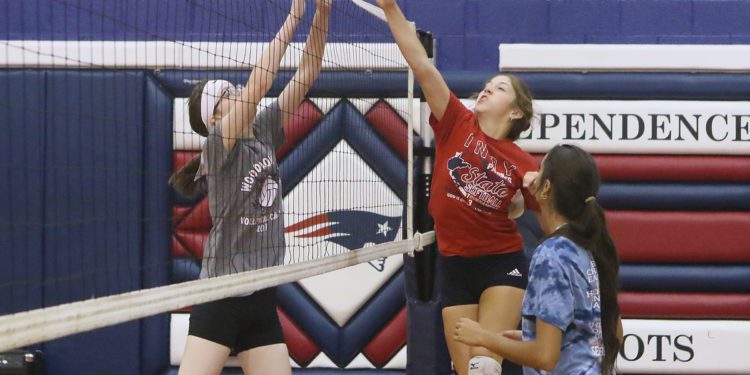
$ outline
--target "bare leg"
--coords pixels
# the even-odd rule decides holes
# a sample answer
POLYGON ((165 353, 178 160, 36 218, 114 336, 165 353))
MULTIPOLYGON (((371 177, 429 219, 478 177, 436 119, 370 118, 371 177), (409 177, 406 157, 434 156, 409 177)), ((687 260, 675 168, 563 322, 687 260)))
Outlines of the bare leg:
MULTIPOLYGON (((483 328, 495 332, 499 333, 503 331, 516 329, 520 320, 521 312, 521 306, 524 294, 524 290, 519 288, 507 286, 497 286, 486 289, 481 295, 478 310, 478 321, 483 328)), ((503 358, 482 347, 472 347, 470 350, 470 358, 478 356, 482 356, 494 358, 498 363, 502 363, 503 358)))
POLYGON ((237 355, 245 375, 291 375, 291 369, 288 351, 286 344, 280 343, 253 348, 242 352, 237 355))
POLYGON ((453 339, 453 333, 458 320, 465 317, 474 320, 478 320, 478 305, 474 304, 472 305, 462 305, 443 308, 442 313, 444 325, 444 333, 446 341, 453 364, 458 375, 467 375, 468 363, 470 356, 470 347, 453 339))
POLYGON ((188 336, 185 350, 178 374, 181 375, 216 375, 220 374, 230 353, 230 349, 220 344, 201 338, 194 336, 188 336))

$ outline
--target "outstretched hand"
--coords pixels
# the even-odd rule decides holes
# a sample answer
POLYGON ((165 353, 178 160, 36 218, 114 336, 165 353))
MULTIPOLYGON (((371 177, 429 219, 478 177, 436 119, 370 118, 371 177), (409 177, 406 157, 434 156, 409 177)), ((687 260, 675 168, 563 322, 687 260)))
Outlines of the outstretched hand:
POLYGON ((524 175, 523 180, 523 187, 533 191, 533 185, 534 185, 536 181, 535 181, 539 175, 539 172, 531 171, 533 172, 528 172, 524 175))
POLYGON ((292 6, 290 11, 290 15, 298 19, 302 18, 304 14, 305 10, 305 0, 292 0, 292 6))
POLYGON ((392 6, 396 4, 396 0, 377 0, 377 5, 384 9, 388 7, 392 6))
POLYGON ((316 0, 316 5, 317 9, 322 10, 328 11, 331 9, 333 0, 316 0))
POLYGON ((456 324, 454 331, 454 338, 455 340, 471 346, 482 346, 482 337, 485 331, 482 328, 479 323, 468 318, 460 318, 456 324))

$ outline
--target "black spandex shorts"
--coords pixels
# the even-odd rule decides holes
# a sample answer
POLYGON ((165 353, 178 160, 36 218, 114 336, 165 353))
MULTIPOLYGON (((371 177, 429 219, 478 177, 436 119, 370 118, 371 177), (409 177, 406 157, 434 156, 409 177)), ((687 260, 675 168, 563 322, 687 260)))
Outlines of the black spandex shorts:
POLYGON ((510 286, 525 289, 528 281, 528 271, 529 263, 523 251, 513 253, 489 255, 476 257, 448 256, 440 255, 438 262, 438 275, 440 279, 443 307, 478 304, 482 293, 487 289, 496 286, 510 286))
POLYGON ((220 344, 229 348, 236 354, 253 348, 285 342, 276 310, 276 292, 275 287, 254 292, 250 296, 229 298, 194 306, 190 318, 189 335, 196 336, 220 344))

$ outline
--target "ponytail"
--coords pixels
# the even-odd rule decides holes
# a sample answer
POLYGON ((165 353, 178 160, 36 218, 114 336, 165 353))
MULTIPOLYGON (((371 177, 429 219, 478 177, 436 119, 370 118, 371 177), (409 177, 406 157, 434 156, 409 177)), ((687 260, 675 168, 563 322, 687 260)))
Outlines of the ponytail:
POLYGON ((170 178, 168 183, 180 194, 188 198, 193 198, 203 191, 204 179, 195 180, 196 174, 200 165, 201 155, 199 154, 192 159, 184 166, 174 173, 170 178))
POLYGON ((560 233, 591 253, 595 263, 599 277, 599 284, 601 303, 602 336, 605 350, 602 362, 602 374, 611 375, 613 371, 617 355, 621 344, 618 337, 617 330, 620 313, 617 298, 617 292, 619 288, 619 261, 615 246, 610 236, 607 226, 604 211, 594 198, 587 203, 584 201, 582 213, 576 217, 570 219, 568 224, 560 233))
POLYGON ((608 230, 604 211, 595 198, 600 184, 600 176, 593 158, 583 150, 575 146, 564 144, 555 147, 550 151, 544 161, 542 180, 551 180, 555 207, 557 211, 567 219, 568 225, 561 227, 556 234, 566 237, 590 253, 596 265, 599 281, 601 308, 602 333, 604 348, 604 356, 601 367, 603 375, 612 374, 621 344, 617 334, 620 315, 617 294, 619 287, 619 260, 615 246, 608 230))
MULTIPOLYGON (((205 178, 195 180, 196 174, 200 165, 200 153, 172 175, 168 182, 177 192, 187 198, 194 198, 200 193, 206 192, 205 178)), ((188 101, 188 114, 190 125, 194 132, 205 137, 208 136, 208 129, 201 116, 201 102, 203 90, 208 80, 201 80, 193 89, 188 101)))

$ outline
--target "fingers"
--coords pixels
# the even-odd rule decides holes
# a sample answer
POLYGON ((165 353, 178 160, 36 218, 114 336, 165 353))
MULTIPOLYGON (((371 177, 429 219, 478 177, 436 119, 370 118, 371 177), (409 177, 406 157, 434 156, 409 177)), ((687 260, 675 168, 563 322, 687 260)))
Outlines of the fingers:
POLYGON ((316 0, 316 5, 318 8, 326 10, 331 8, 332 4, 332 0, 316 0))
POLYGON ((538 172, 528 172, 524 175, 523 182, 523 186, 526 188, 530 188, 535 182, 539 174, 538 172))
POLYGON ((391 6, 395 4, 395 0, 377 0, 377 4, 382 8, 385 8, 391 6))
POLYGON ((291 14, 299 18, 303 16, 305 11, 305 0, 292 0, 292 5, 291 14))
POLYGON ((463 343, 472 344, 472 327, 479 324, 468 318, 460 318, 457 322, 454 331, 454 340, 458 341, 463 343))
POLYGON ((462 333, 463 327, 460 321, 456 324, 454 331, 453 339, 459 342, 466 342, 462 333))
POLYGON ((454 339, 456 339, 460 341, 461 332, 465 323, 465 318, 460 318, 457 322, 454 328, 454 339))

